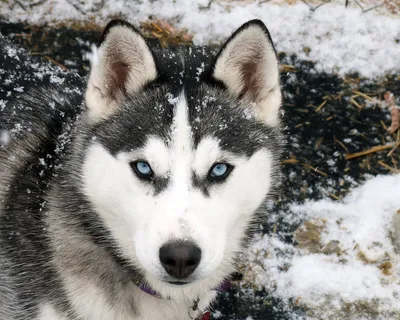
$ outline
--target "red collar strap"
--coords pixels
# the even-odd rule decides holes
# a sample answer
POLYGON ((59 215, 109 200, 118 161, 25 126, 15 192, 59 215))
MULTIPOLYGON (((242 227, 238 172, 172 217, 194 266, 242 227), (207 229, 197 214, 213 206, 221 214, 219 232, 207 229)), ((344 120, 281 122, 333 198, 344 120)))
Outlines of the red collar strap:
POLYGON ((206 320, 211 320, 211 315, 210 311, 205 311, 207 312, 204 312, 201 318, 201 319, 199 317, 199 320, 206 320))

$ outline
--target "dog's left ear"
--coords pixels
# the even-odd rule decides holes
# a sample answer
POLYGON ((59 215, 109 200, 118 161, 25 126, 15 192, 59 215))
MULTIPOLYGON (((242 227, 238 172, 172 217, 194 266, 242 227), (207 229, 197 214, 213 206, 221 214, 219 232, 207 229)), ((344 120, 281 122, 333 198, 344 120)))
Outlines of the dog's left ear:
POLYGON ((279 110, 281 103, 281 96, 278 61, 274 46, 266 26, 259 20, 252 20, 241 26, 231 37, 223 47, 217 56, 212 71, 212 76, 218 81, 222 82, 230 93, 239 98, 254 104, 256 117, 270 125, 277 125, 279 122, 279 110))

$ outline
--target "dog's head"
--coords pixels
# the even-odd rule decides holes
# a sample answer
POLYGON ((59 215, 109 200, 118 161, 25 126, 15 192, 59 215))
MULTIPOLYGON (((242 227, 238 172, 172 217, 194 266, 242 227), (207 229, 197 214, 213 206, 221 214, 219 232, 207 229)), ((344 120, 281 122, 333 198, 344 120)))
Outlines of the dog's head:
POLYGON ((178 297, 182 292, 189 296, 215 287, 234 270, 235 262, 259 216, 266 198, 275 185, 280 148, 279 113, 281 98, 277 57, 267 29, 261 21, 250 21, 237 30, 226 43, 217 55, 209 57, 202 48, 161 52, 156 55, 138 32, 126 22, 114 21, 108 25, 92 62, 92 68, 86 93, 91 138, 86 149, 83 173, 83 190, 100 220, 112 238, 120 255, 142 274, 151 287, 165 296, 178 297))

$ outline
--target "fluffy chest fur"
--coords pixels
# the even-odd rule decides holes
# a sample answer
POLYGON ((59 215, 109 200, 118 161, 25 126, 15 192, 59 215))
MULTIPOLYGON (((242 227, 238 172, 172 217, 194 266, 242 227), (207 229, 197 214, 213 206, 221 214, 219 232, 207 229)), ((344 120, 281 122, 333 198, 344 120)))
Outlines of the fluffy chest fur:
MULTIPOLYGON (((159 299, 137 290, 137 288, 133 288, 124 296, 130 297, 140 311, 140 315, 133 315, 132 312, 123 308, 111 308, 107 305, 107 301, 97 295, 89 288, 83 288, 89 290, 85 293, 85 298, 95 303, 89 307, 83 303, 78 306, 81 314, 86 320, 106 320, 110 319, 121 320, 141 320, 154 319, 177 320, 185 320, 190 319, 189 315, 195 317, 199 316, 199 320, 203 319, 199 312, 192 312, 193 302, 185 303, 159 299)), ((52 305, 48 304, 40 305, 40 310, 36 320, 67 320, 71 319, 54 309, 52 305)), ((216 292, 210 292, 201 298, 199 304, 199 309, 206 310, 215 297, 216 292)))

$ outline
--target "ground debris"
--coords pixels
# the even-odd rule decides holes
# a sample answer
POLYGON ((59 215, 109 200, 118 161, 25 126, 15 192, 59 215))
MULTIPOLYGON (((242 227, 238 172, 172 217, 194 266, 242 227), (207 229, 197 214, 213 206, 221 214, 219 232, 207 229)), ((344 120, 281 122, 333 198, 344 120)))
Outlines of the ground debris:
POLYGON ((396 106, 394 94, 388 91, 384 94, 385 101, 390 111, 391 117, 391 126, 386 130, 391 134, 392 134, 397 130, 399 129, 400 125, 400 121, 399 106, 396 106))
POLYGON ((312 253, 317 253, 321 252, 322 247, 321 240, 321 234, 325 227, 324 221, 320 220, 311 220, 307 221, 295 231, 294 235, 294 239, 295 239, 299 248, 306 249, 312 253))
POLYGON ((346 154, 345 158, 348 160, 359 157, 377 152, 388 149, 393 148, 394 144, 389 144, 385 145, 375 146, 371 148, 364 151, 359 152, 351 154, 346 154))
POLYGON ((329 255, 333 254, 340 255, 342 251, 340 244, 340 241, 336 240, 331 240, 321 249, 322 253, 329 255))
POLYGON ((397 210, 393 217, 393 239, 396 251, 400 256, 400 209, 398 210, 397 210))
POLYGON ((145 36, 149 38, 154 38, 159 40, 162 47, 165 48, 172 45, 174 46, 181 45, 192 45, 193 35, 189 33, 184 29, 178 29, 173 26, 168 22, 164 20, 150 20, 141 23, 141 28, 145 36))

